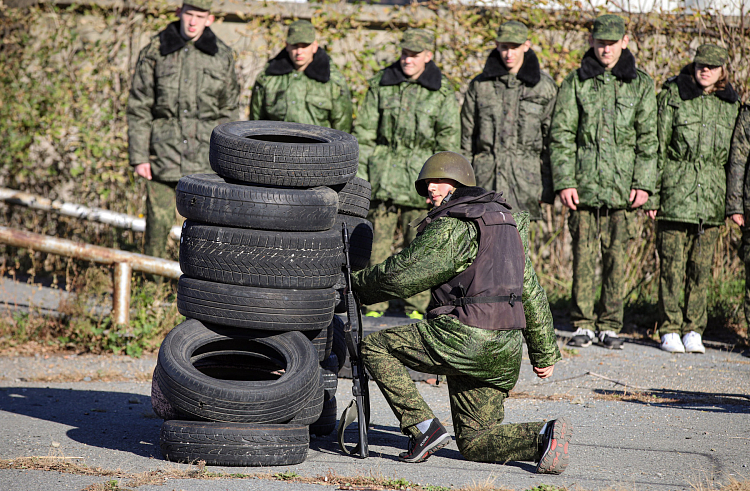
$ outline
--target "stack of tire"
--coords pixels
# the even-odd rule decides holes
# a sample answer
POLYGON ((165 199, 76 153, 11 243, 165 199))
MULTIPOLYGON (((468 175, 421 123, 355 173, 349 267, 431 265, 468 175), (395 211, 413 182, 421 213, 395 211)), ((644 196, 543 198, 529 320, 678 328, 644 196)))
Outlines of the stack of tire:
MULTIPOLYGON (((343 323, 333 311, 343 311, 336 288, 343 287, 342 267, 344 263, 342 223, 347 223, 351 245, 350 256, 354 270, 367 266, 372 244, 372 225, 364 219, 369 208, 370 183, 354 177, 358 163, 358 143, 352 135, 336 130, 294 123, 257 121, 227 123, 213 129, 210 146, 210 163, 216 174, 199 174, 182 177, 177 186, 177 211, 186 218, 180 240, 180 264, 183 274, 178 283, 177 307, 187 320, 173 329, 161 344, 152 384, 152 404, 157 415, 165 419, 159 438, 164 458, 179 462, 205 461, 209 465, 265 466, 297 464, 306 459, 311 434, 323 436, 335 431, 337 374, 343 361, 332 353, 334 338, 343 340, 343 323)), ((339 340, 336 351, 342 354, 339 340)))

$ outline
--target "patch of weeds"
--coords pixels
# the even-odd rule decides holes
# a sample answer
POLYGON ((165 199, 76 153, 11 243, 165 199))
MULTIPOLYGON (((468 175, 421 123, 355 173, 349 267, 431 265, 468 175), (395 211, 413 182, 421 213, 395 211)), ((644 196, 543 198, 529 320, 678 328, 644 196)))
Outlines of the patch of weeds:
POLYGON ((580 353, 578 349, 574 348, 563 348, 561 354, 565 357, 575 357, 580 356, 580 353))
POLYGON ((422 485, 421 488, 426 491, 451 491, 451 488, 442 486, 431 485, 427 484, 428 485, 422 485))
POLYGON ((277 473, 272 476, 276 479, 284 481, 292 480, 296 479, 300 477, 296 472, 292 471, 286 471, 288 472, 278 473, 277 473))
POLYGON ((381 485, 391 487, 398 489, 403 489, 415 486, 410 481, 404 478, 399 478, 397 479, 384 479, 381 483, 381 485))
POLYGON ((553 485, 541 484, 541 485, 531 488, 527 491, 565 491, 568 489, 567 488, 555 486, 553 485))

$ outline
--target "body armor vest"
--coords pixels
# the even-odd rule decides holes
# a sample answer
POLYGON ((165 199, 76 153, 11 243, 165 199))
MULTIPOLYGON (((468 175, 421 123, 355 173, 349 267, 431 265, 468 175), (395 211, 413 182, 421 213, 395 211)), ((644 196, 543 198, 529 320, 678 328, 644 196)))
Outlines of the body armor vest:
POLYGON ((428 319, 443 315, 453 316, 466 325, 489 330, 503 330, 524 329, 526 324, 522 301, 525 255, 521 239, 514 219, 501 194, 475 187, 467 188, 457 188, 449 201, 431 211, 418 228, 420 234, 431 221, 444 217, 449 217, 472 221, 477 225, 479 245, 477 256, 470 266, 447 282, 432 289, 432 299, 427 315, 428 319))

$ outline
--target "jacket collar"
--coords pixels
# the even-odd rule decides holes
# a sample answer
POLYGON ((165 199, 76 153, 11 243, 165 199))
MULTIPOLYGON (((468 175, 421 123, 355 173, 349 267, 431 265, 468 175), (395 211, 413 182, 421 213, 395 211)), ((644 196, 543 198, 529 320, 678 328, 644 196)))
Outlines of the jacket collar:
POLYGON ((483 188, 476 186, 459 186, 453 192, 451 198, 447 203, 443 203, 439 206, 434 208, 429 211, 426 217, 417 223, 413 222, 409 225, 417 225, 417 232, 421 233, 428 224, 433 220, 442 216, 450 215, 452 208, 469 203, 489 203, 494 201, 506 206, 510 211, 510 207, 502 196, 502 192, 489 191, 483 188))
MULTIPOLYGON (((424 71, 415 82, 429 90, 436 91, 441 88, 442 80, 442 74, 440 70, 434 62, 430 61, 426 66, 424 71)), ((380 81, 380 86, 391 86, 400 84, 408 80, 401 68, 399 60, 383 70, 383 74, 380 81)))
MULTIPOLYGON (((541 79, 539 62, 537 57, 533 50, 529 49, 524 55, 524 61, 519 71, 516 76, 518 80, 530 87, 537 85, 541 79)), ((482 79, 491 79, 500 77, 509 73, 497 49, 493 49, 487 59, 485 66, 481 75, 482 79)))
MULTIPOLYGON (((161 55, 165 56, 179 50, 185 46, 187 42, 180 33, 180 20, 169 24, 159 35, 160 45, 159 50, 161 55)), ((218 52, 217 38, 210 28, 206 27, 200 38, 194 42, 195 47, 208 55, 213 56, 218 52)))
MULTIPOLYGON (((313 58, 309 65, 305 68, 304 73, 307 77, 322 83, 327 83, 330 79, 330 59, 325 50, 320 47, 313 56, 313 58)), ((268 75, 275 76, 284 75, 293 72, 295 68, 291 59, 286 49, 282 49, 278 55, 269 61, 268 66, 264 72, 268 75)))
MULTIPOLYGON (((691 100, 701 96, 703 93, 703 89, 696 81, 694 77, 694 64, 690 63, 683 68, 677 76, 673 78, 678 88, 681 100, 691 100)), ((727 83, 724 89, 714 92, 715 96, 722 100, 733 104, 739 100, 739 96, 733 88, 730 83, 727 83)))
MULTIPOLYGON (((627 48, 622 51, 621 57, 611 71, 614 76, 621 81, 628 82, 637 78, 637 73, 635 59, 631 52, 627 48)), ((580 80, 584 81, 605 73, 605 67, 596 57, 592 48, 585 53, 578 71, 580 80)))

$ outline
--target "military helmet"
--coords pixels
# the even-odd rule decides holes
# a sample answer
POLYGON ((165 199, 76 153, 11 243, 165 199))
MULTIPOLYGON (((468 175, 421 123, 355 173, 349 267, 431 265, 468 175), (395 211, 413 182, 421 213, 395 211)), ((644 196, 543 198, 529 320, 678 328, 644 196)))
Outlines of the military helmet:
POLYGON ((425 197, 427 196, 427 184, 424 180, 431 179, 452 179, 464 186, 476 186, 476 178, 472 167, 468 160, 460 154, 449 151, 443 151, 433 155, 425 162, 415 183, 415 187, 418 194, 425 197))

